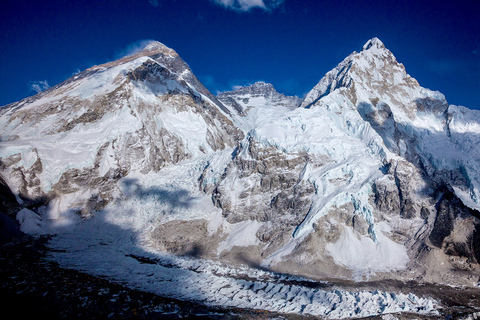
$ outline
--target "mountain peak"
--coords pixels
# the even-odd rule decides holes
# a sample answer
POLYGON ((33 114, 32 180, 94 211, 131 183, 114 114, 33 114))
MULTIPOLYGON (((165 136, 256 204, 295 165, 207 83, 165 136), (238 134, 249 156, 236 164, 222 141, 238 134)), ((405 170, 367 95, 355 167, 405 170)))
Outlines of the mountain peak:
POLYGON ((320 81, 307 95, 302 104, 302 107, 308 108, 324 97, 337 90, 344 88, 350 88, 362 97, 383 97, 389 100, 384 94, 387 88, 398 95, 397 100, 402 100, 402 94, 408 96, 411 90, 419 87, 418 82, 407 74, 403 65, 397 61, 392 52, 388 50, 380 39, 374 37, 364 44, 363 49, 360 53, 354 52, 346 58, 333 69, 326 74, 320 81))
POLYGON ((112 67, 129 62, 142 57, 150 57, 157 56, 162 53, 165 56, 172 58, 179 58, 178 54, 172 49, 168 47, 160 42, 156 41, 151 41, 142 49, 115 61, 108 62, 100 65, 94 66, 89 69, 96 69, 108 67, 112 67))
POLYGON ((253 84, 246 86, 239 87, 235 90, 227 92, 220 93, 219 96, 225 96, 234 94, 235 95, 243 94, 260 95, 276 95, 281 94, 277 92, 272 84, 264 82, 265 81, 258 81, 253 84))
POLYGON ((145 46, 144 50, 151 50, 161 48, 165 48, 170 49, 167 46, 160 42, 155 40, 150 42, 149 43, 149 44, 145 46))
MULTIPOLYGON (((219 93, 217 97, 222 103, 233 110, 235 115, 235 113, 243 117, 253 108, 256 108, 260 106, 279 106, 296 107, 302 102, 297 96, 287 96, 281 93, 277 92, 272 84, 261 81, 258 81, 253 84, 246 86, 240 87, 235 90, 226 92, 219 93)), ((247 125, 248 129, 252 129, 253 125, 247 125)), ((241 127, 244 129, 247 127, 241 127)))
POLYGON ((176 55, 176 52, 162 43, 158 41, 152 41, 140 51, 138 52, 142 55, 149 56, 153 54, 160 53, 167 53, 172 55, 176 55))
POLYGON ((253 84, 249 86, 251 87, 256 88, 273 88, 273 85, 269 83, 267 83, 263 81, 258 81, 253 84))
POLYGON ((373 37, 373 38, 367 41, 363 47, 363 51, 369 50, 370 48, 374 47, 378 49, 385 49, 385 47, 382 41, 376 37, 373 37))

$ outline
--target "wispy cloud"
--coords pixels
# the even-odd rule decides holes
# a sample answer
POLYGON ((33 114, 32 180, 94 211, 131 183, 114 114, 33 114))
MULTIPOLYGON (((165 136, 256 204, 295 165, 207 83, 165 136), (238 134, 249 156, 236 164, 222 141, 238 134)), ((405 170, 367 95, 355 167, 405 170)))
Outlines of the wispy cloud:
POLYGON ((480 56, 480 43, 479 43, 476 48, 472 51, 472 55, 473 54, 477 56, 480 56))
POLYGON ((34 92, 39 93, 51 87, 49 85, 46 79, 42 81, 32 81, 28 83, 28 85, 31 91, 36 91, 34 92))
POLYGON ((199 78, 201 82, 202 82, 204 86, 210 89, 216 89, 219 85, 212 75, 199 75, 199 78))
POLYGON ((247 87, 252 85, 256 83, 257 82, 263 82, 268 83, 268 82, 262 79, 252 80, 248 80, 242 79, 244 80, 235 79, 237 80, 232 80, 228 82, 229 90, 227 91, 237 90, 242 88, 243 87, 247 87))
POLYGON ((242 88, 243 87, 245 86, 239 85, 232 85, 231 88, 231 90, 238 90, 242 88))
MULTIPOLYGON (((250 10, 254 8, 258 8, 267 11, 271 11, 279 6, 287 0, 204 0, 206 1, 210 1, 218 5, 225 7, 225 8, 239 12, 245 12, 250 10)), ((148 3, 155 7, 159 7, 162 1, 168 1, 166 0, 148 0, 148 3)), ((171 1, 176 1, 174 0, 168 0, 171 1)))
POLYGON ((149 39, 142 39, 144 40, 139 40, 131 43, 121 50, 116 54, 115 55, 115 59, 119 59, 136 53, 137 52, 141 51, 143 49, 148 45, 155 40, 149 39))
POLYGON ((251 10, 253 8, 259 8, 267 11, 271 11, 281 5, 285 0, 210 0, 215 3, 229 9, 237 11, 243 11, 243 12, 251 10))
POLYGON ((226 85, 219 86, 217 87, 223 89, 221 90, 216 90, 216 94, 218 94, 224 92, 232 91, 240 89, 244 87, 250 86, 259 81, 263 82, 267 82, 263 80, 255 80, 237 79, 233 79, 228 81, 226 85))
POLYGON ((230 91, 237 90, 245 86, 249 86, 257 81, 246 80, 244 79, 236 79, 230 80, 226 83, 221 83, 215 79, 212 75, 199 75, 199 79, 204 85, 208 89, 213 93, 218 94, 224 92, 230 91))
POLYGON ((445 59, 441 60, 432 60, 428 62, 428 66, 430 70, 431 71, 438 74, 451 74, 466 67, 466 62, 461 60, 451 59, 445 59))

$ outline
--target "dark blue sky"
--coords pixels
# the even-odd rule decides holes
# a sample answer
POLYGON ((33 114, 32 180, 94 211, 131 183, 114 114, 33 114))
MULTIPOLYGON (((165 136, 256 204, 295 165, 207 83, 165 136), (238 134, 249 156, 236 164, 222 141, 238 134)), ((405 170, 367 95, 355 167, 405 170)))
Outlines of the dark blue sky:
POLYGON ((353 51, 359 51, 367 40, 375 36, 380 38, 406 68, 408 73, 417 79, 422 86, 444 93, 449 103, 464 105, 473 109, 480 109, 480 0, 439 1, 419 0, 415 1, 303 0, 164 0, 29 1, 3 1, 0 7, 0 106, 35 94, 36 90, 57 84, 76 72, 120 57, 144 40, 157 40, 174 49, 190 66, 199 79, 214 93, 228 90, 237 85, 245 85, 260 80, 272 83, 279 91, 289 95, 303 96, 329 71, 353 51), (229 4, 241 3, 243 7, 229 8, 229 4), (250 4, 265 4, 264 8, 247 6, 250 4))

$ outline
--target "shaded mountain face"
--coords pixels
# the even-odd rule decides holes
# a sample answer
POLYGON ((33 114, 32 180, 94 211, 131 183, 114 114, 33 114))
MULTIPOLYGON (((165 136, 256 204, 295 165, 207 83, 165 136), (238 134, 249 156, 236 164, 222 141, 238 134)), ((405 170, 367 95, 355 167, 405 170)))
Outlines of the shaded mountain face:
POLYGON ((18 203, 9 198, 9 213, 19 210, 23 229, 33 232, 57 232, 81 216, 106 215, 111 223, 133 229, 143 244, 158 250, 251 265, 313 277, 367 279, 409 279, 476 286, 480 273, 479 228, 480 143, 480 113, 463 107, 449 105, 442 94, 421 87, 378 38, 373 38, 366 43, 361 52, 354 52, 320 80, 303 101, 278 93, 272 85, 261 82, 213 97, 175 52, 159 43, 153 43, 138 53, 111 63, 91 68, 40 94, 3 108, 0 115, 0 141, 1 175, 18 203))

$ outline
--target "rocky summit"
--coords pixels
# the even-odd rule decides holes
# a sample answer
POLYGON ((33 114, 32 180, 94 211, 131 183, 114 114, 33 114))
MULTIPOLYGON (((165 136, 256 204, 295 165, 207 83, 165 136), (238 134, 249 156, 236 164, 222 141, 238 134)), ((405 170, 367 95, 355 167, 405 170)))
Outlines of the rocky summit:
MULTIPOLYGON (((279 94, 270 83, 259 82, 214 96, 201 83, 175 51, 155 41, 133 55, 86 70, 40 94, 0 108, 0 175, 2 226, 7 242, 22 232, 38 237, 48 235, 49 259, 64 267, 75 269, 165 297, 230 308, 244 308, 331 318, 365 317, 382 314, 414 314, 431 319, 441 315, 456 302, 422 288, 440 285, 462 286, 476 292, 480 273, 480 112, 449 104, 441 93, 421 87, 378 38, 373 38, 324 76, 303 99, 279 94), (394 284, 410 282, 409 292, 394 284)), ((472 309, 480 307, 470 300, 462 306, 472 309)))

